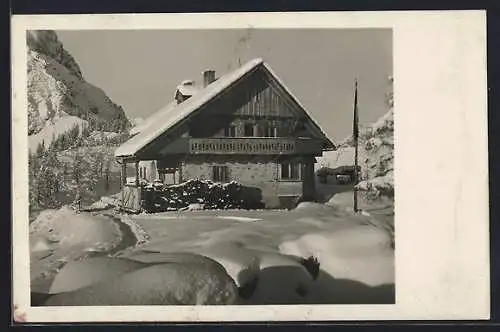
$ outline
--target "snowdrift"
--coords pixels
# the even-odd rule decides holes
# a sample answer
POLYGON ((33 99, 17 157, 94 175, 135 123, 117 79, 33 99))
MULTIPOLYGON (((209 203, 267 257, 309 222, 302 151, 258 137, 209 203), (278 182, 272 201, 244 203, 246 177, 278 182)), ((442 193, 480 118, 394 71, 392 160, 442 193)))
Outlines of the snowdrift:
POLYGON ((181 255, 179 260, 162 264, 156 264, 151 266, 130 261, 125 264, 123 260, 115 259, 110 261, 119 260, 120 268, 105 266, 110 262, 89 260, 83 269, 80 265, 80 272, 85 272, 95 277, 94 281, 101 281, 69 292, 60 293, 50 297, 44 304, 50 306, 109 305, 211 305, 234 304, 237 300, 237 288, 234 282, 221 265, 214 261, 198 255, 198 262, 181 255), (102 276, 102 271, 108 272, 106 276, 102 276), (137 265, 144 265, 137 269, 133 269, 137 265))
POLYGON ((30 224, 30 235, 42 236, 53 242, 57 242, 59 247, 68 247, 78 245, 89 247, 93 246, 97 250, 107 251, 119 240, 120 233, 118 228, 114 223, 85 214, 81 214, 66 206, 58 210, 46 210, 40 213, 36 220, 30 224))
POLYGON ((108 218, 95 216, 89 214, 77 213, 71 208, 65 206, 58 210, 44 210, 30 225, 30 258, 31 288, 33 292, 47 293, 54 277, 60 269, 68 262, 83 258, 98 253, 105 253, 111 250, 121 242, 122 236, 118 226, 108 218))
POLYGON ((280 252, 300 256, 306 256, 310 255, 318 258, 321 269, 317 280, 307 286, 307 294, 304 299, 304 303, 356 304, 394 303, 395 290, 394 285, 394 253, 390 247, 390 239, 386 232, 371 226, 358 226, 349 229, 335 232, 322 232, 307 234, 295 240, 285 242, 280 245, 280 252))
POLYGON ((354 215, 346 209, 338 209, 323 204, 303 202, 296 209, 288 211, 252 210, 213 210, 172 212, 150 215, 136 215, 128 217, 150 236, 148 242, 123 252, 120 257, 151 263, 161 263, 173 253, 181 251, 209 257, 222 265, 238 287, 239 304, 301 304, 394 303, 394 255, 388 234, 368 221, 368 217, 354 215), (319 259, 317 265, 311 257, 319 259))

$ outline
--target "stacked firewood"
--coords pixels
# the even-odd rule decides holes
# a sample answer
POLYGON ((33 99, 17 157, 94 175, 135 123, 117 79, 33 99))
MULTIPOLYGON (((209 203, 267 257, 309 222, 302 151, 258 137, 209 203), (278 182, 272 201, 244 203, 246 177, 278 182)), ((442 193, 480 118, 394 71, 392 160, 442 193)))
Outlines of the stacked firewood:
POLYGON ((263 204, 261 200, 260 192, 254 188, 248 188, 236 182, 232 182, 223 184, 209 181, 195 180, 190 180, 177 185, 153 186, 145 187, 143 193, 143 209, 147 212, 156 212, 181 210, 193 208, 198 209, 256 209, 263 208, 263 204))

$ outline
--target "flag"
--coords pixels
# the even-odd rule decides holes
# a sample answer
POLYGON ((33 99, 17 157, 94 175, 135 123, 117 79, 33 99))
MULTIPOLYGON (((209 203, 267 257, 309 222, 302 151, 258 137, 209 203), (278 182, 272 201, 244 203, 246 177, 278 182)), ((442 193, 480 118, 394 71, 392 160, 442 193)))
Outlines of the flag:
POLYGON ((353 138, 356 143, 358 141, 359 133, 359 126, 358 107, 358 84, 356 79, 355 84, 354 104, 353 129, 353 138))

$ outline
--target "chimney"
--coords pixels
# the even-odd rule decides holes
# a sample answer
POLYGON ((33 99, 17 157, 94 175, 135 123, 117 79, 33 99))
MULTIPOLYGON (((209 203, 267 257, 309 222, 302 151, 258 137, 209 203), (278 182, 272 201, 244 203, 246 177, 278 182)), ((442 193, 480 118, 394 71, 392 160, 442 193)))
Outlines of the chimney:
POLYGON ((216 80, 215 77, 215 71, 213 70, 205 70, 203 73, 203 87, 205 87, 207 86, 216 80))

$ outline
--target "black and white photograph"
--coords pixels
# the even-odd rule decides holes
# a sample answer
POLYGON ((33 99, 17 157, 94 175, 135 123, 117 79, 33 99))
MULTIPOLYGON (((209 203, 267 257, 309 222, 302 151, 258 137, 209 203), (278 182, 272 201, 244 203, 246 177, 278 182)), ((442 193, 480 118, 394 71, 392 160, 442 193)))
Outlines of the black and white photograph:
POLYGON ((143 31, 72 31, 28 30, 28 107, 31 274, 32 303, 42 305, 162 305, 394 303, 394 226, 392 60, 391 29, 287 30, 245 29, 241 30, 143 31))
MULTIPOLYGON (((407 255, 410 242, 401 241, 395 230, 412 220, 398 217, 399 187, 394 184, 401 150, 402 166, 409 163, 407 148, 398 150, 395 131, 399 130, 399 105, 395 96, 400 76, 395 76, 394 29, 389 26, 330 28, 272 28, 255 25, 233 28, 135 28, 124 25, 117 29, 48 27, 43 28, 26 27, 24 39, 26 144, 26 199, 29 258, 29 298, 30 307, 172 306, 264 306, 336 305, 371 305, 375 308, 396 305, 398 289, 396 255, 399 247, 407 255)), ((419 178, 436 175, 430 159, 418 160, 419 178)), ((401 128, 408 128, 409 122, 402 113, 401 128)))

